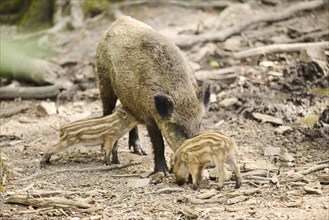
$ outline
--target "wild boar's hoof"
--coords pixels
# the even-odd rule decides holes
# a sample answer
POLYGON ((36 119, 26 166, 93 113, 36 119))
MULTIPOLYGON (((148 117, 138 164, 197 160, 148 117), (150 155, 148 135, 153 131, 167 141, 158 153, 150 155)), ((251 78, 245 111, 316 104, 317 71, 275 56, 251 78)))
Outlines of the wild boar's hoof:
POLYGON ((150 174, 152 175, 159 172, 163 172, 165 176, 169 176, 168 175, 169 170, 166 164, 160 166, 159 164, 158 166, 156 165, 153 172, 150 174))
POLYGON ((129 148, 130 150, 132 146, 134 150, 134 154, 135 153, 139 155, 147 155, 146 151, 144 150, 140 141, 138 140, 133 140, 129 139, 129 148))

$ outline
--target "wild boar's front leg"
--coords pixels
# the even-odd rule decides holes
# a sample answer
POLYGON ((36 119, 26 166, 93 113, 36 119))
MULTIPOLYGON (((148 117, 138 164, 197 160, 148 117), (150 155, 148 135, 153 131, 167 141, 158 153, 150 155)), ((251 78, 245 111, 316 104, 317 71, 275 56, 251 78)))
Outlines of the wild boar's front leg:
POLYGON ((161 132, 155 122, 149 122, 151 123, 146 123, 147 130, 151 140, 154 151, 155 165, 154 170, 155 171, 151 174, 159 172, 164 172, 166 175, 169 170, 167 166, 164 154, 164 147, 165 149, 163 138, 161 132))

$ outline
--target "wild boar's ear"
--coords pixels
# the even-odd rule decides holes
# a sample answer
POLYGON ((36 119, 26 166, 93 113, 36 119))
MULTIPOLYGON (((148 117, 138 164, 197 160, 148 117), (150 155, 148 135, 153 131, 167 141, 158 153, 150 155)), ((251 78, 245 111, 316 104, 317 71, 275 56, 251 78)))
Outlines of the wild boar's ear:
POLYGON ((207 82, 198 81, 198 85, 200 86, 199 91, 197 93, 198 98, 205 106, 206 108, 209 104, 210 100, 210 84, 207 82))
POLYGON ((172 113, 174 108, 173 101, 171 97, 162 93, 157 93, 159 94, 155 94, 153 98, 154 98, 155 105, 156 109, 159 114, 163 119, 169 119, 172 113))

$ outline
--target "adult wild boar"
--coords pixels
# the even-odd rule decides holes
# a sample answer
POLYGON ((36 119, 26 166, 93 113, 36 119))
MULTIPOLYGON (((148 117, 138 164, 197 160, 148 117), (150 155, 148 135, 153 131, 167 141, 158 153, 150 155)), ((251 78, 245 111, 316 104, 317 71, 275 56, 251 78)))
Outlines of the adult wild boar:
MULTIPOLYGON (((182 55, 179 49, 172 43, 149 26, 130 17, 124 16, 115 21, 102 36, 97 48, 97 75, 104 116, 110 114, 115 107, 117 99, 139 120, 145 123, 153 146, 155 157, 155 172, 167 172, 168 168, 165 160, 163 135, 174 152, 185 140, 199 133, 202 119, 209 101, 210 91, 209 84, 196 81, 194 74, 188 62, 182 55)), ((129 147, 133 146, 135 151, 142 152, 143 150, 138 137, 136 126, 129 134, 129 147)))

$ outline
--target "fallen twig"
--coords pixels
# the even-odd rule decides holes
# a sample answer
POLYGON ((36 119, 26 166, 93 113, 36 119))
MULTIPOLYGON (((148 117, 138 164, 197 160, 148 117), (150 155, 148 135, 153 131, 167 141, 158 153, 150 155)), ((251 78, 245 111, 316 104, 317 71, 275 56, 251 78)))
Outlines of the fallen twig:
POLYGON ((140 174, 117 174, 115 175, 111 175, 111 177, 117 178, 121 178, 134 177, 138 177, 142 175, 140 174))
POLYGON ((165 189, 160 189, 160 190, 148 193, 146 194, 161 194, 165 193, 166 194, 178 192, 182 192, 185 190, 181 188, 163 188, 165 189))
POLYGON ((215 70, 202 70, 195 72, 196 78, 199 80, 223 80, 227 79, 236 78, 237 76, 237 72, 241 72, 245 69, 244 68, 238 67, 228 67, 230 68, 226 68, 215 70))
POLYGON ((273 13, 264 13, 258 16, 253 16, 248 19, 239 22, 231 27, 226 28, 214 32, 210 32, 198 35, 197 35, 182 39, 176 39, 175 43, 179 47, 188 47, 192 46, 197 43, 201 42, 216 41, 223 41, 232 35, 240 33, 244 29, 252 24, 260 22, 271 22, 276 21, 283 20, 288 18, 294 14, 299 11, 308 10, 314 9, 322 6, 325 3, 322 1, 310 1, 308 2, 302 2, 295 4, 291 4, 291 6, 287 8, 277 12, 273 13))
POLYGON ((58 174, 58 173, 73 172, 91 172, 104 171, 108 171, 125 168, 133 165, 137 165, 141 163, 128 163, 130 164, 118 165, 105 166, 88 168, 74 169, 63 169, 45 173, 43 172, 39 172, 25 178, 14 181, 12 182, 14 183, 26 181, 30 180, 44 176, 58 174))
POLYGON ((30 210, 17 211, 16 214, 25 214, 40 213, 45 212, 54 211, 55 209, 51 207, 45 207, 47 208, 43 208, 30 210))
POLYGON ((329 163, 327 164, 323 164, 314 166, 302 171, 299 171, 298 174, 306 175, 311 173, 317 171, 327 168, 329 168, 329 163))
POLYGON ((88 208, 92 207, 93 206, 87 203, 80 202, 59 197, 43 198, 34 198, 28 195, 22 195, 16 194, 18 195, 12 195, 7 198, 6 203, 10 203, 26 205, 30 205, 34 207, 56 207, 65 209, 88 208))
POLYGON ((292 39, 287 40, 281 43, 289 43, 302 42, 308 39, 312 39, 324 36, 329 35, 329 30, 324 30, 322 31, 314 32, 306 34, 302 36, 292 39))
POLYGON ((242 178, 253 180, 260 180, 267 181, 271 181, 271 178, 264 177, 258 176, 245 176, 242 178))
POLYGON ((296 52, 309 47, 329 47, 329 43, 328 41, 324 41, 325 42, 300 43, 288 44, 277 44, 264 46, 253 48, 238 52, 233 53, 234 56, 239 59, 258 55, 264 55, 269 53, 286 52, 296 52))
POLYGON ((27 191, 25 192, 21 190, 20 190, 16 192, 9 192, 5 194, 8 195, 13 195, 17 194, 28 195, 35 197, 43 197, 59 195, 77 194, 80 192, 64 191, 57 190, 53 191, 45 191, 41 190, 27 191))
POLYGON ((257 188, 258 189, 253 189, 241 191, 236 191, 230 192, 225 194, 226 197, 231 198, 243 195, 245 196, 252 195, 257 193, 261 193, 261 190, 257 188))

